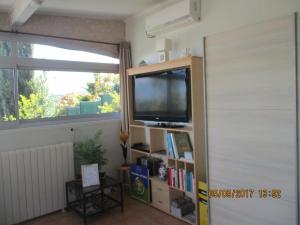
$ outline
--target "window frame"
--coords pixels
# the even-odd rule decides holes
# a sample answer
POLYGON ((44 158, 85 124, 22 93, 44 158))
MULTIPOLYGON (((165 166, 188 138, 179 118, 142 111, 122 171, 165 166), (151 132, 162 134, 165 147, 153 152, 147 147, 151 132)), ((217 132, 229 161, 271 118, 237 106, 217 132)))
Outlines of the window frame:
MULTIPOLYGON (((47 45, 47 42, 40 43, 40 37, 28 36, 23 39, 14 34, 0 33, 0 41, 10 41, 12 46, 12 52, 11 56, 0 56, 0 69, 13 69, 14 89, 14 100, 16 113, 16 121, 0 121, 0 130, 5 129, 17 128, 48 125, 56 125, 64 123, 73 123, 94 121, 103 120, 120 119, 120 112, 107 113, 87 115, 63 116, 54 117, 23 120, 19 119, 19 106, 18 102, 19 98, 18 87, 18 70, 31 70, 54 71, 84 72, 101 73, 110 73, 119 74, 119 64, 84 62, 57 60, 18 57, 17 48, 17 43, 20 41, 28 42, 30 44, 42 44, 47 45)), ((86 49, 79 47, 75 50, 83 51, 87 51, 86 49)), ((49 45, 54 46, 52 41, 49 45)))

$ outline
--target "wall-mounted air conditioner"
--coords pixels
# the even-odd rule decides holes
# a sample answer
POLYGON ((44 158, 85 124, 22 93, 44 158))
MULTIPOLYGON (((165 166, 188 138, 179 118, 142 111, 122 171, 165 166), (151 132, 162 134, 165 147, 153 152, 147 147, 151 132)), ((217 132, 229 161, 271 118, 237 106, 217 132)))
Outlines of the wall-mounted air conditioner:
POLYGON ((161 34, 165 32, 170 31, 188 24, 200 21, 200 0, 180 0, 158 11, 153 13, 146 17, 146 33, 149 35, 156 35, 161 34))

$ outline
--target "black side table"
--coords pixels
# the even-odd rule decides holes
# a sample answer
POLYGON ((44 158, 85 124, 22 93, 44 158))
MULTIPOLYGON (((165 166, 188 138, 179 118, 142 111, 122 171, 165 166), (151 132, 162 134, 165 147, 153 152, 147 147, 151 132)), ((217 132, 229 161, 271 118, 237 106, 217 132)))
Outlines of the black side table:
POLYGON ((123 213, 123 190, 122 183, 110 177, 106 176, 106 177, 100 180, 100 185, 82 188, 82 180, 77 180, 66 182, 66 192, 67 210, 73 210, 82 217, 85 225, 87 224, 87 217, 98 215, 104 212, 113 208, 120 207, 123 213), (115 190, 112 192, 111 190, 115 190))

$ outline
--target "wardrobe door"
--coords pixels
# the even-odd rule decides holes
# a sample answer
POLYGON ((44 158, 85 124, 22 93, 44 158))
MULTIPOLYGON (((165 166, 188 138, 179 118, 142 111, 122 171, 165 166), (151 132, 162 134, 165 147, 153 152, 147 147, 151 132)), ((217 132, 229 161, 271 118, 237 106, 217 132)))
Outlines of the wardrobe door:
POLYGON ((211 225, 297 225, 297 178, 296 109, 295 64, 293 60, 294 39, 293 32, 293 17, 290 16, 253 25, 233 31, 214 35, 207 37, 205 41, 206 61, 207 122, 208 166, 208 177, 210 190, 232 190, 249 189, 254 190, 253 197, 240 197, 236 194, 230 197, 218 196, 210 197, 210 211, 211 225), (263 194, 266 188, 267 195, 259 196, 263 194), (280 196, 276 195, 279 189, 280 196))
POLYGON ((300 224, 300 206, 299 208, 300 202, 300 166, 299 168, 300 162, 300 143, 299 145, 300 139, 300 94, 300 14, 299 12, 295 14, 295 25, 296 48, 297 46, 296 52, 296 56, 295 54, 296 60, 296 65, 295 69, 296 69, 298 85, 297 86, 298 92, 297 90, 298 98, 298 103, 297 108, 298 112, 298 124, 297 122, 298 130, 298 140, 297 144, 298 150, 298 193, 298 224, 300 224))

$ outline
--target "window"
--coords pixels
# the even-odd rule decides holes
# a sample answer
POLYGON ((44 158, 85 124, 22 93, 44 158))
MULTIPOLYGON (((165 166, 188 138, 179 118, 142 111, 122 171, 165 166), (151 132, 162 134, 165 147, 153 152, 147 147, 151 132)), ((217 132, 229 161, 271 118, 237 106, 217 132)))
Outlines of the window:
POLYGON ((20 123, 35 120, 75 119, 77 118, 100 117, 104 114, 118 113, 120 110, 120 78, 118 72, 119 59, 95 53, 78 50, 72 50, 48 45, 36 44, 31 44, 18 40, 0 41, 0 56, 8 56, 0 65, 0 124, 16 121, 20 123), (17 52, 17 57, 12 57, 12 52, 17 52), (14 51, 13 46, 18 48, 14 51), (15 41, 14 45, 11 44, 15 41))
POLYGON ((15 106, 14 83, 14 79, 13 70, 11 69, 0 69, 0 121, 11 121, 16 120, 16 115, 15 111, 16 107, 15 106))
POLYGON ((119 88, 119 74, 100 73, 80 72, 59 71, 19 70, 18 73, 18 79, 19 87, 26 85, 27 89, 28 90, 19 92, 19 117, 21 120, 70 116, 91 115, 98 115, 102 113, 106 113, 119 112, 120 103, 119 88))
POLYGON ((22 42, 18 42, 18 56, 20 57, 31 58, 43 59, 54 60, 62 60, 82 62, 104 63, 119 64, 119 59, 114 58, 94 53, 75 50, 72 50, 55 47, 47 45, 35 44, 31 44, 22 42))
POLYGON ((0 56, 11 56, 12 54, 12 49, 11 42, 7 41, 0 41, 0 56))

